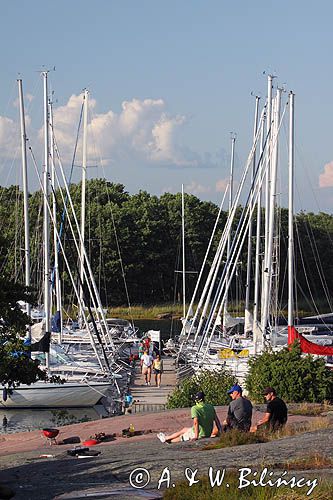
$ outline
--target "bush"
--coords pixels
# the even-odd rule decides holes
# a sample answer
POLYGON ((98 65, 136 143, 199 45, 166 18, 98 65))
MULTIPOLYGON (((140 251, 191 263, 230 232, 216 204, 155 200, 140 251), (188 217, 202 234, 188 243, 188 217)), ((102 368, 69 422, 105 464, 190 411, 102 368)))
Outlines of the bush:
POLYGON ((289 402, 320 402, 333 399, 333 372, 328 369, 323 358, 315 358, 311 355, 302 355, 298 340, 293 345, 290 350, 285 348, 278 352, 267 351, 260 355, 254 357, 249 360, 249 372, 246 379, 246 387, 249 392, 249 397, 255 401, 263 401, 262 392, 266 386, 274 387, 280 397, 289 402))
POLYGON ((218 371, 204 371, 189 378, 183 380, 168 397, 167 408, 176 408, 189 407, 194 404, 193 397, 199 391, 204 391, 206 398, 206 402, 216 405, 225 405, 230 403, 230 398, 227 393, 231 386, 236 383, 236 378, 229 372, 223 368, 218 371))

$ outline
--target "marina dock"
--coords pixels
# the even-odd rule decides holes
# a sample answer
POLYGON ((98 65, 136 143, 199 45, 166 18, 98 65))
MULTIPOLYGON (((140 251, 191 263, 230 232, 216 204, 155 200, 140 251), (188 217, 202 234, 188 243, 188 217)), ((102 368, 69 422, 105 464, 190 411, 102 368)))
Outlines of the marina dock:
POLYGON ((161 387, 156 387, 153 372, 152 374, 150 386, 146 386, 144 378, 141 372, 140 363, 138 362, 135 369, 134 382, 130 388, 131 394, 133 398, 132 411, 135 413, 147 411, 160 411, 166 408, 167 399, 168 395, 172 392, 177 382, 177 378, 175 366, 175 359, 171 357, 163 357, 163 372, 161 382, 161 387))

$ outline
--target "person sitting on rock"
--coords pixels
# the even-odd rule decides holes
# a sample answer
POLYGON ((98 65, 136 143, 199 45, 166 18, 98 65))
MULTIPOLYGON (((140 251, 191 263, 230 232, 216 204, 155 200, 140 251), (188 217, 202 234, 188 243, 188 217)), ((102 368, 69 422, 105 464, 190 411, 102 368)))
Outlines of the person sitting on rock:
POLYGON ((242 393, 243 391, 241 386, 234 384, 228 392, 232 400, 229 405, 227 417, 223 424, 223 430, 226 431, 233 429, 236 429, 243 432, 248 432, 251 426, 252 412, 253 408, 251 402, 247 398, 243 397, 242 393))
POLYGON ((275 388, 270 387, 266 387, 263 392, 263 395, 267 403, 266 412, 261 420, 254 426, 251 429, 252 432, 256 432, 258 428, 264 426, 271 431, 276 431, 282 428, 286 424, 288 416, 288 412, 287 407, 285 403, 281 398, 277 397, 275 388))
POLYGON ((215 437, 223 430, 219 419, 215 411, 214 406, 208 403, 205 403, 205 395, 201 390, 194 396, 195 404, 191 409, 191 417, 193 420, 193 427, 186 427, 170 435, 166 435, 160 432, 157 436, 161 442, 175 442, 195 440, 205 437, 215 437))

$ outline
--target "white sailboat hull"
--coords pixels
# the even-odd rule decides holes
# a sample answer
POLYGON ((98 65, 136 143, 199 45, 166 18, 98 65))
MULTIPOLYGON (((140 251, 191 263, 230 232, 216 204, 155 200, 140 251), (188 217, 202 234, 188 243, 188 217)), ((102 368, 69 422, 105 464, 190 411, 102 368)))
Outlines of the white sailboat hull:
POLYGON ((74 382, 67 382, 63 384, 39 383, 28 385, 23 385, 13 390, 10 395, 8 392, 6 402, 3 398, 3 393, 0 397, 0 406, 7 408, 58 408, 81 407, 92 407, 104 396, 111 385, 107 382, 94 382, 90 383, 74 382))

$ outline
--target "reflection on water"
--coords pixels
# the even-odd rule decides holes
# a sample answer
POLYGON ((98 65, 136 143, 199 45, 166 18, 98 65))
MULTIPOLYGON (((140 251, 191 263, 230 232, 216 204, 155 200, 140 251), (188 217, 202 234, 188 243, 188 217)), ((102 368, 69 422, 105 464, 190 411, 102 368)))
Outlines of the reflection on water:
POLYGON ((139 328, 140 332, 146 332, 149 330, 161 330, 161 339, 166 340, 180 334, 182 328, 182 324, 180 320, 162 319, 164 320, 145 320, 134 320, 134 325, 139 328))
POLYGON ((0 409, 0 433, 11 433, 25 431, 29 431, 73 423, 82 421, 95 420, 101 417, 95 408, 71 408, 69 409, 46 410, 38 409, 0 409))

